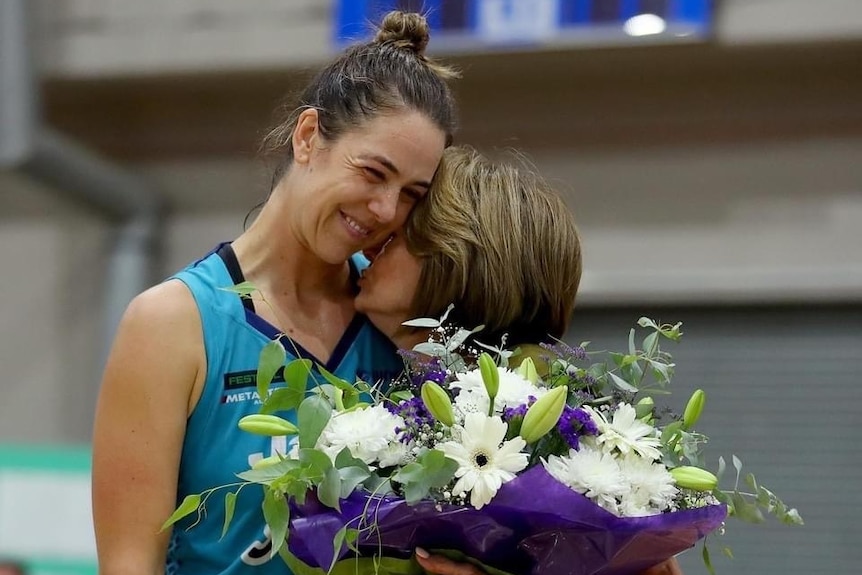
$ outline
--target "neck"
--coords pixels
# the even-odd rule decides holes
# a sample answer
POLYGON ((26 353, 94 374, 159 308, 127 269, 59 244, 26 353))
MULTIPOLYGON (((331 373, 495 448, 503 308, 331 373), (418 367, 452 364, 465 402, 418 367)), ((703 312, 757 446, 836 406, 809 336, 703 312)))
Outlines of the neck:
POLYGON ((293 231, 284 222, 282 215, 285 211, 283 194, 277 189, 249 228, 234 241, 232 245, 238 261, 247 280, 271 293, 315 298, 353 296, 349 283, 349 266, 345 263, 334 265, 322 261, 305 246, 300 243, 293 231))
POLYGON ((406 327, 399 324, 398 328, 393 332, 388 332, 384 331, 396 347, 400 349, 411 350, 418 344, 427 341, 429 331, 425 329, 418 329, 406 327))

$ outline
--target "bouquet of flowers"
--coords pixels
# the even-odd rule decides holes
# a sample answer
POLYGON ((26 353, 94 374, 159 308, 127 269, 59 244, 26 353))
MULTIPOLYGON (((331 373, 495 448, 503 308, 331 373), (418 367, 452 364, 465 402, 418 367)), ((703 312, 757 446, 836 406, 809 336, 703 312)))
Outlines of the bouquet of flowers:
MULTIPOLYGON (((263 402, 259 413, 240 420, 240 427, 251 433, 296 436, 290 452, 264 459, 238 477, 245 483, 260 484, 265 491, 263 513, 272 533, 274 547, 297 574, 332 572, 412 573, 410 558, 416 546, 473 562, 489 573, 606 574, 637 573, 689 548, 723 525, 727 516, 762 522, 764 511, 789 524, 802 524, 801 516, 748 474, 740 491, 741 464, 735 456, 736 482, 732 489, 719 489, 723 459, 714 474, 705 469, 701 448, 707 438, 694 427, 704 406, 705 392, 695 391, 681 416, 656 407, 653 396, 668 392, 675 365, 660 343, 681 338, 680 324, 667 325, 642 317, 637 324, 648 333, 641 340, 632 328, 627 352, 589 352, 587 343, 574 347, 564 343, 511 349, 472 343, 478 330, 446 325, 446 315, 439 319, 421 318, 405 324, 433 330, 430 340, 403 354, 406 367, 403 378, 384 389, 368 382, 347 382, 317 367, 326 382, 307 388, 312 365, 305 359, 284 364, 285 351, 276 340, 262 351, 257 388, 263 402), (269 391, 274 374, 283 367, 285 387, 269 391), (294 422, 276 414, 296 410, 294 422)), ((214 490, 186 498, 165 525, 201 509, 214 490)), ((704 544, 704 562, 712 572, 708 551, 704 544)))

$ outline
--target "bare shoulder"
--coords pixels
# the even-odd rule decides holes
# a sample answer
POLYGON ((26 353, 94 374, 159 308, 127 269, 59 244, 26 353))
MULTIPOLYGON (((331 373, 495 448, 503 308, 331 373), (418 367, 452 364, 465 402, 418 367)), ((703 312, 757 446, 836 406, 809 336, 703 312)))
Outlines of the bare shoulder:
POLYGON ((205 368, 205 357, 199 315, 193 297, 185 285, 177 281, 170 281, 154 287, 136 297, 129 305, 120 323, 105 369, 96 409, 93 436, 93 509, 100 569, 105 572, 159 572, 163 570, 169 534, 158 529, 176 504, 177 478, 188 415, 205 368))
POLYGON ((127 308, 119 325, 105 372, 105 384, 116 382, 127 388, 131 386, 143 386, 154 392, 164 393, 176 400, 184 397, 191 406, 196 387, 202 379, 206 367, 200 318, 194 298, 186 286, 178 280, 170 280, 149 289, 134 298, 127 308))

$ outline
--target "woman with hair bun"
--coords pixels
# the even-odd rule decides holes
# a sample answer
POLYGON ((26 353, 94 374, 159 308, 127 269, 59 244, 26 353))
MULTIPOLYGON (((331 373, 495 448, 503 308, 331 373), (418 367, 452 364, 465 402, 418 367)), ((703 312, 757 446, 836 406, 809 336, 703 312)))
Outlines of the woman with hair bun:
POLYGON ((207 504, 207 515, 191 530, 194 516, 163 532, 159 528, 185 496, 230 483, 253 462, 286 447, 236 429, 238 419, 259 410, 254 377, 262 347, 279 335, 289 358, 307 358, 346 379, 365 378, 384 379, 402 368, 390 343, 353 309, 358 269, 351 255, 378 244, 401 227, 415 203, 427 194, 444 149, 450 143, 455 126, 455 106, 446 81, 454 73, 424 56, 429 29, 423 16, 395 11, 386 17, 375 40, 350 48, 321 70, 302 94, 293 114, 266 137, 267 149, 280 157, 269 198, 252 224, 240 236, 133 299, 124 314, 105 368, 96 413, 93 443, 93 508, 100 574, 107 575, 287 573, 282 560, 270 561, 271 550, 261 509, 262 490, 243 489, 237 499, 231 528, 220 538, 225 509, 219 492, 207 504), (261 295, 248 300, 220 288, 251 281, 261 295))

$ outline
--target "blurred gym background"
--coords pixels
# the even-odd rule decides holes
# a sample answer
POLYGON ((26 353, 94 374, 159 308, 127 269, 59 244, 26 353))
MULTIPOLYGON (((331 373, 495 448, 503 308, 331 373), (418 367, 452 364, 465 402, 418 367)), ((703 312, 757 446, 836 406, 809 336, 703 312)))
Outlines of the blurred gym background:
MULTIPOLYGON (((709 397, 700 428, 714 439, 707 448, 711 462, 737 454, 758 479, 802 511, 806 527, 729 525, 727 535, 709 540, 719 574, 856 574, 862 564, 857 514, 862 507, 862 456, 855 434, 862 395, 862 123, 862 4, 857 0, 299 0, 0 0, 0 497, 0 560, 40 574, 95 574, 94 547, 89 510, 89 437, 103 359, 119 315, 132 296, 241 231, 245 215, 268 192, 269 174, 256 149, 280 104, 321 63, 393 7, 426 10, 434 27, 429 52, 461 67, 464 77, 455 83, 463 123, 457 140, 491 151, 512 147, 523 150, 564 192, 579 221, 585 249, 585 272, 570 341, 592 340, 591 349, 619 348, 640 315, 683 324, 684 340, 669 347, 678 365, 671 405, 680 410, 692 389, 703 387, 709 397), (732 562, 720 553, 726 544, 735 552, 732 562)), ((686 574, 706 573, 697 548, 681 557, 686 574)))

